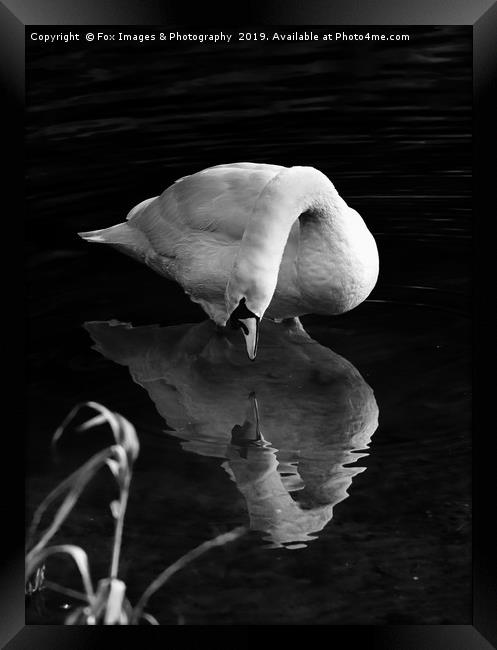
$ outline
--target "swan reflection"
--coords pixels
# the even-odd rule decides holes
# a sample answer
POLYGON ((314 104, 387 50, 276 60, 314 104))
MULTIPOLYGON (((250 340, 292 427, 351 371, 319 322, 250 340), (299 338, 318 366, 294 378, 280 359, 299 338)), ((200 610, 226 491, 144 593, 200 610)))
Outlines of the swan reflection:
POLYGON ((244 345, 235 332, 221 331, 209 320, 199 324, 167 327, 151 326, 132 327, 128 324, 111 321, 86 323, 85 327, 95 342, 95 348, 107 358, 128 367, 134 380, 145 389, 174 435, 181 439, 183 448, 201 455, 224 458, 223 467, 245 498, 252 529, 264 532, 273 546, 299 547, 314 537, 332 519, 334 506, 347 498, 352 479, 366 468, 349 465, 363 457, 378 423, 378 408, 372 390, 350 362, 310 338, 298 321, 286 326, 264 321, 264 345, 254 362, 248 362, 244 345))

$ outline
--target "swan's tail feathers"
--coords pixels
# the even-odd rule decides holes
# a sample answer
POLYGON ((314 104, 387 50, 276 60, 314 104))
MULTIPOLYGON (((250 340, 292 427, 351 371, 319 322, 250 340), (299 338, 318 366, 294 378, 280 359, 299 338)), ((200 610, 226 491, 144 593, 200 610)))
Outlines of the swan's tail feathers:
POLYGON ((105 229, 83 232, 77 234, 86 241, 111 245, 118 249, 124 253, 142 261, 146 257, 150 254, 151 250, 150 243, 145 235, 138 229, 130 227, 127 223, 122 223, 105 229))

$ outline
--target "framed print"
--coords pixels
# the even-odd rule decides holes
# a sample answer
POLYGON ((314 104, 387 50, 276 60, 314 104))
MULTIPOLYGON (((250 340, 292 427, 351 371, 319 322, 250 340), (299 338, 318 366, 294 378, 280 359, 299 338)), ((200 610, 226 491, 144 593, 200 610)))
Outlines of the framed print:
POLYGON ((494 147, 496 5, 484 0, 409 6, 393 2, 281 4, 206 7, 193 15, 190 5, 131 2, 106 6, 54 3, 42 10, 33 3, 2 3, 2 83, 6 91, 6 249, 4 254, 6 350, 12 357, 6 413, 14 416, 5 435, 5 536, 1 575, 1 641, 7 649, 100 647, 108 643, 108 626, 128 627, 147 644, 197 645, 211 633, 217 645, 258 642, 276 625, 285 643, 302 643, 323 631, 336 641, 389 650, 497 648, 491 440, 485 420, 491 385, 476 368, 489 355, 490 234, 486 234, 494 165, 484 162, 494 147))

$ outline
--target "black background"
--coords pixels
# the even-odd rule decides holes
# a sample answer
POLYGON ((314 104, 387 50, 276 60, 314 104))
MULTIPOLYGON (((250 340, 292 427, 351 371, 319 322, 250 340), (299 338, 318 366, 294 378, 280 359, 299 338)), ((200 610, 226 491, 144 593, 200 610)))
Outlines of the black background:
MULTIPOLYGON (((475 126, 476 141, 479 154, 476 181, 479 216, 485 214, 485 202, 491 190, 490 168, 482 167, 484 149, 489 148, 491 141, 487 136, 487 128, 490 124, 493 102, 488 82, 492 75, 491 61, 488 57, 490 51, 487 46, 493 41, 491 17, 488 13, 475 29, 477 38, 476 61, 476 93, 475 97, 478 116, 475 126)), ((477 548, 475 552, 476 605, 475 619, 480 629, 484 628, 489 635, 493 625, 492 607, 488 601, 490 586, 488 569, 493 562, 490 555, 492 550, 491 538, 480 533, 484 524, 484 501, 486 492, 483 491, 484 481, 490 475, 485 470, 485 459, 491 460, 488 451, 489 440, 482 454, 478 453, 478 458, 481 468, 476 485, 479 507, 476 521, 478 534, 476 538, 477 548)), ((428 641, 428 631, 406 626, 402 628, 382 628, 381 633, 381 642, 377 634, 363 628, 364 634, 355 627, 356 637, 368 643, 376 643, 375 647, 401 647, 419 647, 420 642, 425 647, 446 647, 450 637, 450 647, 476 647, 476 641, 474 636, 465 640, 464 635, 467 630, 453 628, 454 636, 449 636, 450 629, 439 628, 438 632, 431 628, 433 633, 428 641)), ((4 69, 8 75, 7 81, 11 91, 10 98, 14 102, 19 101, 18 90, 21 85, 18 80, 22 77, 21 59, 16 57, 15 42, 16 27, 20 24, 14 21, 10 30, 11 38, 4 40, 3 45, 11 45, 10 57, 3 57, 4 69)), ((446 17, 447 21, 460 20, 462 15, 459 5, 454 4, 452 16, 444 14, 445 9, 431 3, 429 12, 419 5, 418 9, 423 14, 416 19, 430 21, 446 17)), ((487 295, 486 289, 489 276, 486 271, 485 258, 481 256, 488 240, 481 234, 478 242, 480 257, 478 283, 479 290, 477 295, 481 298, 487 295)), ((18 305, 22 294, 17 290, 19 285, 13 282, 11 276, 6 297, 16 313, 22 313, 22 306, 18 305)), ((478 382, 479 410, 477 425, 484 423, 482 413, 485 409, 486 384, 478 382)), ((479 332, 483 332, 485 316, 483 308, 486 302, 482 299, 477 305, 481 305, 478 315, 479 332)), ((9 123, 11 127, 7 135, 15 137, 20 131, 15 129, 17 123, 13 112, 9 123)), ((55 643, 62 642, 62 637, 55 638, 55 631, 46 629, 52 648, 55 643)), ((378 4, 373 15, 366 16, 365 21, 369 22, 379 16, 384 7, 378 4)), ((136 20, 138 15, 137 10, 131 10, 131 4, 120 7, 136 20)), ((13 530, 8 542, 12 544, 12 549, 16 548, 16 540, 20 541, 13 530)), ((397 6, 386 8, 387 12, 403 11, 406 7, 401 8, 397 6)), ((15 166, 16 157, 12 155, 10 172, 20 168, 15 166)), ((9 333, 15 341, 15 335, 21 333, 17 327, 9 333)), ((37 631, 38 645, 44 643, 41 635, 41 631, 37 631)), ((288 14, 287 19, 292 21, 298 15, 294 12, 288 14)), ((478 348, 481 356, 486 353, 482 342, 478 348)), ((463 22, 470 23, 475 18, 462 17, 463 22)), ((75 631, 63 629, 59 633, 66 635, 75 631)), ((91 13, 95 8, 87 5, 86 9, 91 13)), ((9 444, 14 448, 15 439, 11 438, 9 444)), ((391 19, 393 13, 382 14, 391 19)), ((19 593, 22 593, 22 585, 19 581, 19 593)), ((19 232, 14 229, 15 236, 19 238, 19 232)), ((147 15, 145 10, 140 20, 147 15)), ((18 620, 12 616, 11 621, 18 620)), ((4 578, 9 579, 6 572, 4 578)), ((327 16, 329 23, 332 18, 327 16)), ((482 450, 480 444, 477 449, 482 450)), ((348 627, 347 634, 351 633, 348 627)))
MULTIPOLYGON (((203 310, 186 299, 180 287, 116 252, 81 241, 75 233, 119 222, 134 204, 159 193, 177 178, 218 163, 243 161, 311 165, 328 175, 346 201, 361 213, 378 242, 381 270, 379 283, 365 304, 340 318, 304 317, 304 326, 313 338, 351 360, 372 385, 380 408, 380 428, 375 434, 366 473, 355 479, 351 499, 337 510, 320 543, 313 543, 302 558, 290 554, 239 560, 233 607, 212 590, 210 570, 196 586, 196 602, 191 602, 188 578, 176 582, 176 597, 156 595, 154 611, 163 623, 176 620, 167 612, 179 608, 191 624, 225 622, 229 624, 374 622, 443 623, 470 622, 469 554, 470 550, 469 381, 469 255, 471 236, 471 36, 466 27, 407 29, 410 41, 373 41, 366 37, 372 33, 402 34, 400 28, 343 28, 341 32, 364 34, 364 40, 278 42, 267 29, 266 40, 239 41, 234 29, 231 44, 162 42, 124 43, 118 40, 47 45, 28 38, 26 132, 30 326, 30 408, 27 499, 28 515, 62 469, 50 467, 48 438, 62 415, 80 400, 95 399, 128 417, 138 428, 143 445, 132 492, 157 495, 146 519, 130 501, 122 572, 132 598, 151 578, 151 571, 201 537, 212 535, 219 521, 238 523, 220 496, 212 506, 201 501, 202 485, 213 495, 222 483, 214 468, 178 454, 168 442, 161 464, 156 441, 145 436, 161 427, 120 373, 94 356, 82 322, 115 318, 138 324, 170 325, 205 320, 203 310), (254 561, 261 579, 272 581, 272 602, 247 614, 253 589, 249 577, 254 561), (175 477, 184 501, 168 485, 167 477, 185 462, 184 471, 175 477), (305 577, 316 587, 295 592, 305 562, 305 577), (167 500, 171 511, 191 512, 192 516, 162 514, 162 501, 167 500), (165 544, 170 529, 176 530, 177 546, 165 544), (320 611, 316 594, 335 604, 320 611), (132 542, 138 530, 143 544, 132 542), (357 567, 341 574, 339 566, 357 567), (146 564, 131 557, 150 557, 146 564)), ((90 550, 95 574, 100 570, 97 557, 105 557, 104 532, 94 537, 84 522, 104 519, 97 507, 82 513, 63 539, 78 539, 90 550)), ((39 616, 30 609, 29 623, 59 622, 55 613, 39 616)))

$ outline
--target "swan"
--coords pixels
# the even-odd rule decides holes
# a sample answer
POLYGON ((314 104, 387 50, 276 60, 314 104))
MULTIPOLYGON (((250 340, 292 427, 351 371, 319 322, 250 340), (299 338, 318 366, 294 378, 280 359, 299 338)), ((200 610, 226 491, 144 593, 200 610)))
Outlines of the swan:
POLYGON ((352 363, 312 339, 297 321, 279 325, 265 319, 261 325, 264 342, 256 364, 247 365, 245 345, 238 333, 230 329, 219 332, 210 320, 202 323, 164 327, 131 325, 117 321, 90 321, 83 325, 95 343, 94 348, 106 358, 128 368, 134 381, 146 390, 157 410, 169 427, 168 433, 180 439, 183 449, 203 456, 223 458, 222 467, 244 497, 250 520, 250 528, 267 534, 266 540, 276 545, 310 541, 332 519, 335 506, 346 499, 354 477, 366 469, 355 464, 366 452, 378 424, 379 410, 373 391, 352 363))
POLYGON ((255 360, 261 319, 284 320, 307 314, 338 314, 351 310, 367 298, 377 281, 379 264, 376 242, 359 214, 342 199, 327 176, 313 167, 299 166, 286 167, 278 165, 244 162, 218 165, 178 179, 159 196, 142 201, 130 211, 125 222, 103 229, 78 233, 84 240, 110 245, 144 263, 163 276, 178 282, 193 301, 199 304, 216 324, 242 330, 249 358, 255 360))

